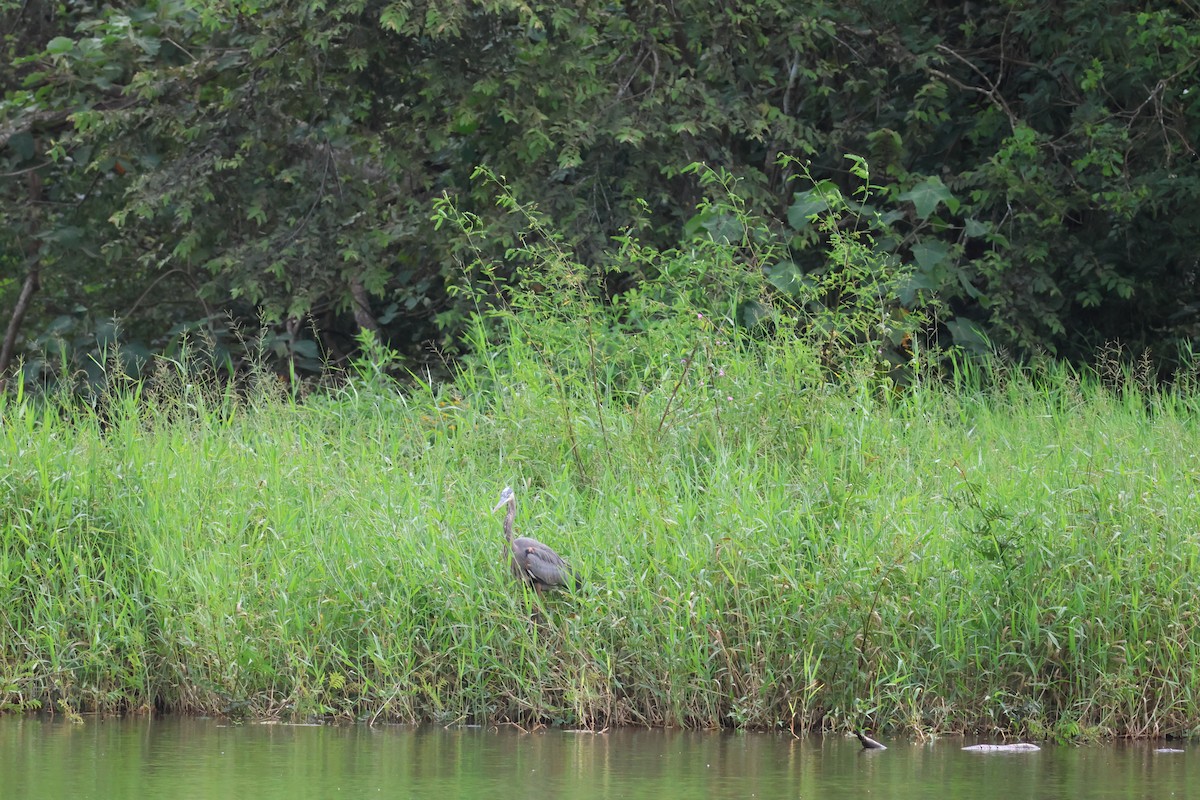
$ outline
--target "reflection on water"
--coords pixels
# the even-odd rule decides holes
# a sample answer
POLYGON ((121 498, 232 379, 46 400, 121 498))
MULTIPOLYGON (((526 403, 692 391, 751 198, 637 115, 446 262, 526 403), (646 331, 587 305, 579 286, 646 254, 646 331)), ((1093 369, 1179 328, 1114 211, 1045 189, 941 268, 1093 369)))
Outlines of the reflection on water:
POLYGON ((1048 748, 1029 754, 963 753, 958 739, 941 739, 931 745, 890 742, 888 751, 863 751, 855 740, 835 738, 796 740, 788 735, 621 730, 599 735, 550 731, 527 734, 510 729, 457 729, 385 727, 298 727, 278 725, 233 725, 208 719, 90 720, 81 725, 31 718, 0 718, 0 798, 243 798, 391 797, 686 798, 802 797, 807 798, 959 798, 1013 800, 1024 798, 1170 798, 1200 791, 1200 772, 1191 749, 1181 754, 1156 754, 1153 745, 1115 745, 1080 748, 1048 748))

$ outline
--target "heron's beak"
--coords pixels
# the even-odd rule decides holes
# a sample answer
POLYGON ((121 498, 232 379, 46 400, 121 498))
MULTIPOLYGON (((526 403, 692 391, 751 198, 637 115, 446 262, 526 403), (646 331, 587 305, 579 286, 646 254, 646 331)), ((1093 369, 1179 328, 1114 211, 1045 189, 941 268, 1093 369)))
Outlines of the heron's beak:
POLYGON ((491 511, 494 513, 509 503, 513 501, 514 493, 510 486, 506 486, 501 493, 499 501, 491 511))

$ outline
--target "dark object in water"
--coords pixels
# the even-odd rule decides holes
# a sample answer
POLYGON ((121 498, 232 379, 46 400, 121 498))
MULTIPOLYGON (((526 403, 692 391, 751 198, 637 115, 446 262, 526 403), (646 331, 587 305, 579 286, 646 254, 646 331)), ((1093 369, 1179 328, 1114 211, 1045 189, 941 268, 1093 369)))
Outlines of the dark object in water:
POLYGON ((867 736, 863 733, 855 729, 854 734, 860 742, 865 750, 885 750, 888 748, 881 743, 867 736))

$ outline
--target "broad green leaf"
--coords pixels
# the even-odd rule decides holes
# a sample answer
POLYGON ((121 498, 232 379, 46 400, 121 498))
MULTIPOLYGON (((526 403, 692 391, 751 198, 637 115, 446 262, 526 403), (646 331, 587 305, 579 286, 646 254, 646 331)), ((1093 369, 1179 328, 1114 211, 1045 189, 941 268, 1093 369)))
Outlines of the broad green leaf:
POLYGON ((795 296, 799 294, 806 284, 805 276, 792 260, 783 260, 765 270, 766 277, 770 283, 782 292, 791 296, 795 296))
POLYGON ((67 37, 59 36, 50 40, 46 46, 46 52, 55 55, 59 55, 67 53, 74 49, 75 45, 75 41, 67 37))
POLYGON ((793 203, 787 213, 789 223, 794 230, 799 231, 806 230, 811 224, 811 218, 831 209, 831 202, 840 197, 840 189, 831 181, 825 180, 819 182, 810 190, 795 193, 793 203))
POLYGON ((920 242, 912 246, 913 257, 919 267, 921 272, 932 277, 937 275, 949 262, 950 246, 944 242, 935 239, 920 242))
POLYGON ((959 269, 958 274, 959 282, 966 294, 973 299, 979 299, 983 294, 973 285, 965 272, 959 269))
POLYGON ((771 319, 774 315, 770 307, 756 301, 751 300, 743 304, 739 311, 739 315, 744 326, 749 329, 752 329, 771 319))
POLYGON ((745 231, 743 223, 732 214, 708 214, 702 225, 714 242, 738 243, 742 241, 745 231))
POLYGON ((292 342, 292 352, 298 357, 309 359, 318 359, 320 354, 315 342, 308 339, 300 339, 292 342))
POLYGON ((968 237, 984 237, 991 229, 991 224, 972 218, 968 218, 965 223, 965 232, 968 237))
POLYGON ((912 202, 920 219, 925 220, 935 211, 939 204, 945 203, 951 213, 955 213, 959 207, 959 202, 937 176, 931 176, 910 190, 899 195, 899 199, 912 202))
POLYGON ((159 53, 161 46, 161 40, 153 37, 134 37, 134 41, 148 56, 154 56, 159 53))
POLYGON ((974 322, 964 317, 959 317, 945 323, 947 329, 951 335, 954 344, 971 352, 986 353, 991 350, 989 339, 983 329, 974 322))

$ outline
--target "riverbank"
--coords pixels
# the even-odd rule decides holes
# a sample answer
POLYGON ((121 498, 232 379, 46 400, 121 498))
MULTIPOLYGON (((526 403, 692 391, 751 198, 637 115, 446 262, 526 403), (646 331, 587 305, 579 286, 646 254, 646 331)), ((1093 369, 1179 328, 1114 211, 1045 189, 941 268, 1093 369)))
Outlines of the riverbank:
POLYGON ((551 337, 530 345, 517 325, 449 384, 397 383, 365 364, 341 386, 297 400, 266 377, 233 393, 177 362, 148 383, 110 391, 100 413, 11 395, 1 401, 0 702, 7 711, 169 711, 259 717, 660 726, 811 730, 854 725, 913 734, 962 731, 1057 737, 1186 735, 1200 723, 1200 454, 1196 396, 1074 377, 1066 371, 993 373, 982 388, 921 383, 884 392, 874 377, 824 379, 812 348, 783 336, 752 339, 694 314, 672 329, 685 346, 635 339, 610 362, 581 360, 571 373, 551 337), (507 483, 518 492, 517 532, 546 541, 576 565, 586 584, 576 595, 532 596, 510 580, 495 501, 507 483), (620 362, 621 371, 597 376, 595 364, 620 362))

